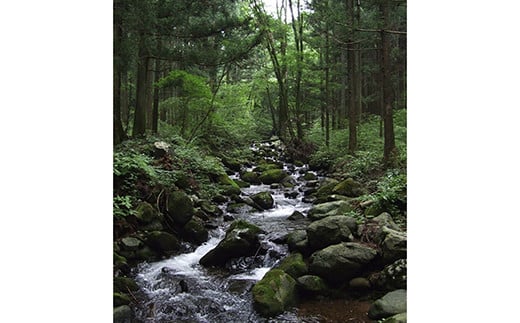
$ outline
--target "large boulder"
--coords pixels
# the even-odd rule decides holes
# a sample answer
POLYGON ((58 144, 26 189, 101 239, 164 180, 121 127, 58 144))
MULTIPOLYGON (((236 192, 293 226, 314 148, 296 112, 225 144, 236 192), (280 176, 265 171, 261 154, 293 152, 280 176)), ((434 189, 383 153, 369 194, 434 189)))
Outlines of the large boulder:
POLYGON ((273 197, 271 195, 268 191, 263 191, 265 192, 260 192, 255 194, 251 196, 251 199, 259 206, 263 209, 265 210, 269 209, 273 207, 274 203, 273 197))
POLYGON ((338 283, 344 282, 354 277, 368 264, 376 257, 377 253, 373 248, 354 242, 343 242, 338 244, 332 245, 313 253, 310 258, 309 271, 331 282, 338 283))
POLYGON ((306 274, 308 272, 308 268, 305 262, 304 262, 302 254, 298 253, 292 253, 281 261, 279 265, 275 267, 282 270, 288 274, 292 277, 296 279, 301 276, 306 274))
POLYGON ((264 184, 269 184, 278 183, 282 182, 283 179, 289 175, 281 169, 270 169, 262 172, 260 176, 259 175, 259 180, 264 184))
POLYGON ((339 215, 337 216, 330 216, 314 222, 307 227, 307 237, 310 249, 312 250, 316 250, 324 248, 328 246, 342 242, 348 242, 354 239, 352 232, 356 232, 357 228, 356 220, 352 217, 348 216, 339 215))
POLYGON ((180 226, 183 226, 193 217, 194 211, 193 203, 189 196, 183 191, 175 191, 169 194, 167 201, 166 214, 166 219, 168 223, 180 226))
POLYGON ((308 218, 313 221, 315 221, 330 216, 343 214, 353 210, 353 206, 351 204, 348 200, 341 200, 337 201, 327 202, 323 203, 314 205, 308 212, 308 218))
POLYGON ((382 213, 379 215, 369 220, 362 224, 358 228, 358 234, 364 241, 368 241, 373 242, 379 244, 385 239, 386 233, 383 229, 385 227, 396 231, 400 231, 400 227, 394 222, 390 214, 386 213, 382 213))
POLYGON ((144 240, 147 246, 161 254, 168 255, 172 254, 180 249, 180 243, 178 239, 173 235, 167 232, 161 231, 153 231, 146 234, 144 240))
POLYGON ((369 318, 376 320, 378 320, 392 316, 397 314, 406 312, 407 310, 406 290, 402 289, 399 289, 386 294, 381 298, 375 301, 370 307, 368 313, 369 318))
POLYGON ((346 196, 351 197, 357 197, 367 193, 366 192, 366 191, 359 182, 356 181, 351 178, 347 178, 349 179, 344 180, 339 183, 332 189, 332 193, 346 196))
POLYGON ((229 260, 244 256, 250 256, 254 255, 260 246, 259 235, 262 231, 260 228, 243 220, 239 220, 234 222, 233 222, 227 231, 223 240, 213 249, 208 252, 200 259, 199 263, 204 266, 222 266, 229 260))
POLYGON ((407 314, 405 311, 404 313, 400 313, 387 318, 383 321, 386 323, 407 323, 407 314))
POLYGON ((135 291, 139 290, 139 288, 135 281, 132 278, 119 276, 113 278, 113 291, 116 293, 127 293, 130 291, 135 291))
POLYGON ((296 281, 289 275, 282 270, 278 269, 273 269, 268 272, 265 275, 252 289, 253 299, 253 303, 255 310, 259 312, 262 316, 268 317, 277 315, 283 312, 290 307, 296 304, 296 281))

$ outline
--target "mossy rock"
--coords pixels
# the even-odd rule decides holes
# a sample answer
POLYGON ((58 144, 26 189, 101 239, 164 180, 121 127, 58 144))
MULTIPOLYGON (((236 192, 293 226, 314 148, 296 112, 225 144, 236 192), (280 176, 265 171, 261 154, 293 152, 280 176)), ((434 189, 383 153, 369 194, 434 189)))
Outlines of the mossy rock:
POLYGON ((124 293, 113 293, 113 306, 116 307, 124 305, 129 305, 131 301, 131 299, 129 295, 124 293))
POLYGON ((240 177, 242 180, 251 184, 260 184, 261 182, 257 173, 256 172, 248 171, 247 171, 240 174, 240 177))
POLYGON ((230 185, 221 185, 220 188, 221 193, 226 196, 239 195, 241 194, 241 190, 239 186, 238 188, 238 185, 234 186, 230 185))
POLYGON ((194 211, 193 203, 189 196, 183 191, 175 191, 168 195, 167 203, 166 216, 167 220, 171 221, 175 224, 182 226, 184 225, 193 217, 194 211))
POLYGON ((281 163, 267 163, 263 162, 265 163, 261 163, 253 169, 253 171, 262 173, 263 172, 269 170, 279 169, 283 169, 283 164, 281 163))
POLYGON ((292 253, 281 261, 281 262, 276 268, 282 270, 288 274, 295 279, 301 276, 307 274, 308 270, 307 266, 303 259, 302 253, 292 253))
POLYGON ((331 216, 344 214, 354 210, 354 208, 349 200, 338 200, 340 201, 335 201, 318 204, 314 205, 308 212, 308 218, 313 221, 320 220, 327 217, 331 216))
POLYGON ((203 210, 206 214, 214 216, 218 216, 222 215, 223 211, 216 205, 211 203, 211 202, 204 200, 202 202, 201 200, 200 206, 201 210, 203 210))
POLYGON ((307 234, 306 230, 295 230, 287 235, 287 243, 289 247, 289 250, 299 252, 305 254, 309 253, 308 252, 308 243, 307 234))
POLYGON ((160 260, 162 254, 163 255, 169 255, 173 253, 174 252, 160 252, 151 248, 147 246, 144 246, 136 252, 133 261, 136 263, 144 261, 151 262, 160 260))
POLYGON ((208 252, 200 259, 199 263, 204 266, 222 266, 229 260, 235 258, 254 255, 260 245, 258 236, 262 231, 260 228, 243 220, 239 220, 232 223, 227 231, 223 240, 213 249, 208 252))
POLYGON ((278 183, 282 182, 284 178, 288 176, 288 174, 281 169, 269 169, 271 170, 267 170, 263 171, 259 177, 260 181, 264 184, 268 185, 274 183, 278 183))
POLYGON ((240 170, 242 166, 242 162, 239 160, 235 158, 225 156, 225 157, 222 158, 222 163, 227 167, 233 171, 240 171, 240 170))
POLYGON ((217 182, 222 185, 231 185, 231 186, 236 188, 240 188, 239 185, 226 174, 222 174, 218 176, 218 178, 217 182))
POLYGON ((231 203, 227 206, 226 210, 228 213, 232 213, 236 214, 245 213, 250 211, 254 208, 249 205, 245 203, 231 203))
POLYGON ((333 194, 333 190, 335 186, 339 183, 337 180, 333 179, 327 178, 320 186, 314 195, 318 198, 323 197, 329 196, 329 195, 333 194))
POLYGON ((136 209, 136 217, 141 224, 148 224, 159 218, 158 213, 158 212, 150 203, 146 202, 143 202, 139 204, 139 205, 136 209))
POLYGON ((272 208, 274 204, 274 200, 270 193, 266 191, 262 192, 260 192, 255 194, 251 196, 251 199, 259 206, 264 210, 266 210, 272 208))
POLYGON ((302 213, 298 211, 294 211, 287 219, 291 221, 296 221, 304 219, 305 217, 302 213))
POLYGON ((403 313, 407 311, 407 293, 405 289, 400 289, 388 293, 379 299, 374 302, 370 307, 368 313, 368 317, 372 319, 377 320, 389 317, 398 314, 403 313))
POLYGON ((317 178, 317 177, 314 173, 310 172, 306 172, 304 176, 303 177, 304 180, 309 181, 316 180, 317 178))
POLYGON ((339 243, 343 241, 346 242, 353 241, 354 237, 353 232, 357 232, 357 222, 353 217, 340 215, 330 216, 311 223, 307 228, 307 234, 310 250, 316 250, 324 248, 330 245, 339 243))
POLYGON ((144 243, 140 240, 134 237, 126 237, 122 238, 119 245, 121 249, 121 250, 128 251, 135 251, 139 249, 143 244, 144 243))
POLYGON ((139 290, 139 288, 135 281, 133 279, 126 277, 114 277, 113 280, 113 291, 119 293, 128 293, 129 289, 131 291, 135 291, 139 290))
POLYGON ((229 198, 221 194, 215 194, 217 195, 213 196, 211 200, 215 203, 220 204, 222 204, 228 202, 229 198))
POLYGON ((240 188, 247 188, 251 186, 250 183, 244 181, 239 179, 235 179, 237 180, 234 180, 240 188))
POLYGON ((367 193, 366 192, 366 191, 359 182, 356 181, 351 178, 347 178, 349 179, 344 180, 339 183, 333 188, 332 193, 346 196, 351 197, 357 197, 367 193))
POLYGON ((208 240, 208 231, 205 227, 203 221, 197 217, 193 217, 183 228, 183 235, 188 241, 193 242, 197 244, 202 244, 208 240))
POLYGON ((161 231, 153 231, 146 234, 145 243, 152 249, 157 251, 162 254, 171 254, 179 250, 180 246, 180 243, 177 237, 167 232, 161 231))
POLYGON ((253 303, 255 310, 263 316, 268 317, 274 316, 284 312, 287 309, 296 304, 297 300, 296 288, 296 281, 289 275, 282 270, 278 269, 273 269, 268 272, 265 275, 252 289, 253 299, 253 303))
POLYGON ((404 313, 400 313, 387 318, 384 321, 384 323, 407 323, 407 314, 405 311, 404 313))

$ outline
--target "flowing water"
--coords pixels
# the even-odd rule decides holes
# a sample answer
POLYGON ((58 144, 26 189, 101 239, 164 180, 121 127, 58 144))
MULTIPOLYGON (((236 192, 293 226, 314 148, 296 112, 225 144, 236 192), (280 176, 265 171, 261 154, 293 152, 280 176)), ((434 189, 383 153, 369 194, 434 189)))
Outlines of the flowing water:
MULTIPOLYGON (((299 318, 294 309, 269 320, 262 318, 253 310, 251 288, 269 270, 288 254, 287 246, 279 241, 289 232, 307 227, 307 219, 292 221, 286 220, 295 210, 305 214, 312 204, 302 202, 304 182, 301 177, 307 168, 284 164, 284 169, 292 176, 295 187, 290 189, 282 188, 272 188, 268 185, 252 185, 241 190, 243 198, 262 191, 270 191, 274 200, 274 208, 265 211, 245 210, 238 214, 231 214, 236 219, 243 219, 262 228, 265 232, 261 237, 262 250, 266 251, 251 257, 243 257, 233 261, 224 269, 205 268, 199 265, 200 258, 217 245, 223 238, 230 222, 222 222, 218 228, 210 232, 210 239, 196 249, 159 262, 141 264, 136 269, 136 280, 142 291, 136 296, 142 305, 136 311, 138 319, 144 322, 264 322, 319 322, 312 318, 299 318), (294 198, 286 197, 287 192, 294 192, 294 198)), ((276 161, 278 149, 273 147, 271 160, 276 161)), ((251 148, 258 151, 258 145, 251 148)), ((237 173, 230 178, 238 178, 237 173)))

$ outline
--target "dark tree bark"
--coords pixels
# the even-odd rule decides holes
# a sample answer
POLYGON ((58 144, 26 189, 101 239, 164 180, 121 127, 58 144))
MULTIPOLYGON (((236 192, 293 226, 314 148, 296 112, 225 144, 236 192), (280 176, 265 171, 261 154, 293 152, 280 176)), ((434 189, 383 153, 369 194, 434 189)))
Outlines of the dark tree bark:
POLYGON ((114 40, 114 48, 113 57, 114 55, 113 70, 114 76, 113 83, 113 135, 113 144, 116 145, 126 139, 126 134, 123 128, 121 118, 121 79, 122 75, 121 66, 121 52, 122 22, 121 11, 119 7, 120 2, 116 0, 114 2, 114 20, 113 24, 114 40))
POLYGON ((133 132, 133 137, 145 136, 146 126, 146 109, 147 93, 146 95, 147 84, 148 57, 145 46, 145 35, 141 34, 139 38, 139 51, 137 69, 136 92, 136 104, 134 117, 133 132))

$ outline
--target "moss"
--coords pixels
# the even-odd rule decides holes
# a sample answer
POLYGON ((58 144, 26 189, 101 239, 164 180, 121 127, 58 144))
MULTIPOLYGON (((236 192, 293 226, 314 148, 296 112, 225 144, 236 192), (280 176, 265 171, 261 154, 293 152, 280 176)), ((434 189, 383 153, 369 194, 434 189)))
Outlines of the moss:
POLYGON ((169 233, 161 231, 154 231, 149 233, 148 233, 145 240, 147 245, 151 248, 162 253, 170 253, 179 250, 180 246, 179 240, 173 235, 169 233))
POLYGON ((226 174, 221 174, 223 175, 219 175, 218 179, 218 183, 222 185, 231 185, 231 186, 236 188, 240 188, 239 185, 226 174))
POLYGON ((269 184, 278 183, 282 181, 286 176, 289 176, 281 169, 270 169, 272 170, 267 170, 263 172, 262 173, 259 177, 260 181, 264 184, 269 184))
POLYGON ((259 184, 261 183, 258 175, 256 172, 243 172, 240 176, 241 179, 246 182, 253 184, 259 184))
POLYGON ((298 253, 292 253, 283 260, 277 267, 277 268, 282 270, 288 274, 292 277, 296 279, 301 276, 306 274, 308 271, 307 265, 304 262, 302 254, 298 253))
POLYGON ((133 279, 126 277, 114 277, 113 282, 113 286, 114 292, 124 293, 129 291, 128 290, 132 291, 136 291, 140 288, 138 286, 133 279))
POLYGON ((261 315, 269 317, 274 316, 281 313, 288 308, 296 303, 296 281, 282 270, 278 269, 271 269, 252 289, 254 303, 254 307, 261 315))
POLYGON ((333 188, 332 193, 337 194, 344 195, 350 197, 357 197, 362 195, 366 193, 362 185, 351 178, 349 178, 339 183, 333 188))
POLYGON ((143 202, 137 207, 136 212, 136 218, 142 223, 146 224, 150 223, 157 218, 157 212, 152 205, 146 202, 143 202))
POLYGON ((128 294, 122 293, 113 293, 113 306, 116 307, 124 305, 129 305, 131 301, 130 297, 128 294))
POLYGON ((208 240, 208 232, 204 225, 203 221, 197 217, 193 217, 183 228, 183 233, 187 240, 200 244, 208 240))
POLYGON ((194 213, 193 203, 187 194, 182 191, 173 191, 169 196, 167 202, 167 213, 170 220, 179 225, 185 225, 192 217, 194 213))
POLYGON ((281 163, 267 163, 263 162, 265 163, 260 163, 256 168, 255 166, 254 171, 261 172, 267 171, 268 170, 281 169, 283 168, 283 164, 281 163))

